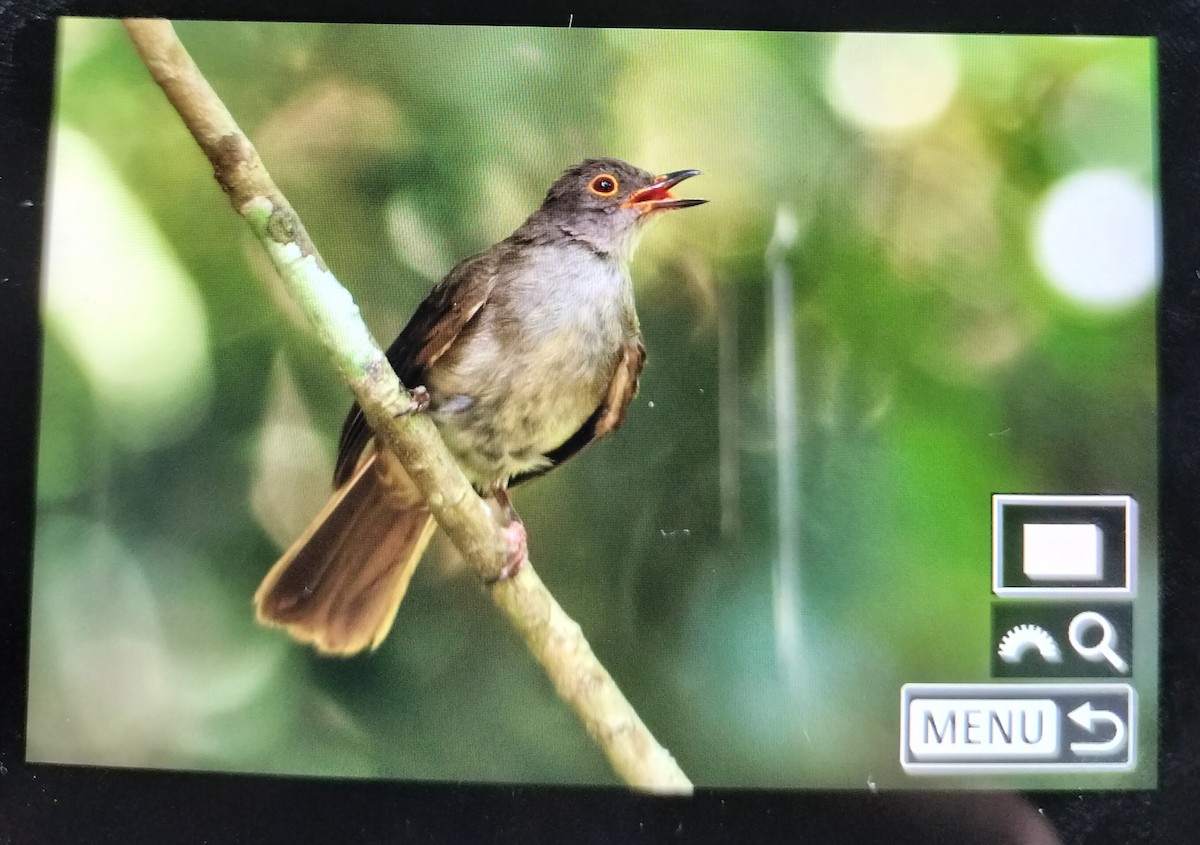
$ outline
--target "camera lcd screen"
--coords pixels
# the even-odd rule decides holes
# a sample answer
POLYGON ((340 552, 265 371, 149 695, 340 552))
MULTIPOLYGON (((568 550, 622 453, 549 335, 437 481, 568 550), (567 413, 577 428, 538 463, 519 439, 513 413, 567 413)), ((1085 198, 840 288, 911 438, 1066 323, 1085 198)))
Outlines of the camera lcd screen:
MULTIPOLYGON (((1143 789, 1156 785, 1158 644, 1156 308, 1160 278, 1154 39, 1141 38, 178 22, 178 37, 243 130, 384 348, 453 266, 505 239, 539 208, 559 174, 587 159, 619 159, 654 175, 702 170, 672 190, 709 203, 661 215, 615 263, 628 268, 647 360, 623 424, 553 471, 512 488, 532 563, 653 734, 697 786, 802 789, 1143 789)), ((256 620, 252 598, 262 578, 330 499, 341 426, 353 400, 265 255, 212 177, 212 168, 115 20, 60 20, 43 271, 44 333, 27 731, 29 761, 421 781, 607 785, 621 782, 453 544, 435 534, 386 638, 357 656, 327 656, 256 620)), ((574 374, 532 360, 528 373, 566 395, 574 374)), ((524 324, 496 354, 496 370, 536 341, 524 324)), ((586 306, 596 286, 585 278, 563 307, 586 306)))

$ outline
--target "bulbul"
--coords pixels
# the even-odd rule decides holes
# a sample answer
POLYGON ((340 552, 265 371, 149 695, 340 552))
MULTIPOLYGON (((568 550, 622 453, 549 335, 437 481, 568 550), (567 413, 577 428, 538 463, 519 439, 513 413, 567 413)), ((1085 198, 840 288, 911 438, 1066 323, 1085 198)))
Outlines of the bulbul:
MULTIPOLYGON (((549 189, 540 207, 508 238, 456 265, 425 299, 386 354, 403 383, 411 387, 469 480, 497 509, 510 552, 502 578, 513 574, 525 558, 525 531, 508 498, 507 487, 549 471, 622 424, 636 391, 645 355, 627 266, 644 225, 665 211, 699 205, 706 200, 673 198, 671 188, 700 171, 684 170, 658 176, 616 159, 590 159, 567 170, 549 189)), ((411 576, 435 528, 428 506, 391 451, 378 447, 357 403, 343 425, 330 500, 268 573, 255 594, 256 617, 325 653, 347 655, 378 646, 390 628, 411 576)))

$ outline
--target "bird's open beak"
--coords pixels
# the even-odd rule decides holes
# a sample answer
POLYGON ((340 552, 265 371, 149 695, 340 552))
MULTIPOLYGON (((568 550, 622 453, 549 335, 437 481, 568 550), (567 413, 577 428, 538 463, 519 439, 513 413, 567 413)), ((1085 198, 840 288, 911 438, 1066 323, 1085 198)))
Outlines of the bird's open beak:
POLYGON ((653 183, 633 193, 623 204, 626 208, 633 208, 644 214, 654 211, 683 208, 699 205, 708 202, 704 199, 687 199, 671 197, 670 189, 684 180, 700 174, 699 170, 690 169, 673 172, 657 177, 653 183))

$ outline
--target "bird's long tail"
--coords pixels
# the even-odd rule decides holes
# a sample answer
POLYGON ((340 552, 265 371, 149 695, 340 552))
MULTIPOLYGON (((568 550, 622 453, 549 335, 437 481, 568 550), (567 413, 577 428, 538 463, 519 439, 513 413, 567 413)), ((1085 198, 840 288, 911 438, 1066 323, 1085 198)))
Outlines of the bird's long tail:
POLYGON ((436 528, 424 499, 395 459, 371 449, 349 481, 339 488, 297 541, 289 548, 267 574, 254 597, 257 618, 263 624, 285 628, 291 636, 327 654, 350 655, 379 645, 390 629, 415 567, 436 528))

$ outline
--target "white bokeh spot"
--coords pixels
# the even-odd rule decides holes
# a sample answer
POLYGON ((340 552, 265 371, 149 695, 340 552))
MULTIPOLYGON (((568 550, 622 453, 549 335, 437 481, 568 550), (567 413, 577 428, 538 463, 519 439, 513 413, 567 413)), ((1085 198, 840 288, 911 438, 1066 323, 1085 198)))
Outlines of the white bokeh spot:
POLYGON ((1151 191, 1133 175, 1118 169, 1083 170, 1062 179, 1051 188, 1036 215, 1033 230, 1033 249, 1038 266, 1055 289, 1080 305, 1100 309, 1119 309, 1140 300, 1156 286, 1159 273, 1157 211, 1151 191))
POLYGON ((212 392, 212 374, 205 306, 186 269, 140 199, 121 182, 110 163, 85 135, 59 124, 54 135, 54 156, 48 201, 47 242, 43 306, 46 323, 72 355, 85 375, 113 435, 131 449, 145 450, 179 440, 200 422, 212 392))
POLYGON ((827 70, 826 95, 830 103, 843 118, 864 129, 887 132, 908 130, 926 125, 937 119, 948 107, 958 87, 959 79, 959 61, 953 42, 948 36, 925 34, 873 34, 852 33, 840 35, 827 70))

